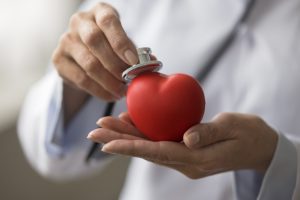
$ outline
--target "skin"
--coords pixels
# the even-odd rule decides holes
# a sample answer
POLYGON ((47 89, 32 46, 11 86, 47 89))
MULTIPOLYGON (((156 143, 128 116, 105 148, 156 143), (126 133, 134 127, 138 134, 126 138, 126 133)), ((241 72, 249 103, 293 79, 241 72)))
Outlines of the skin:
POLYGON ((53 54, 52 59, 58 73, 64 81, 63 87, 64 113, 66 125, 88 98, 91 95, 106 101, 115 101, 124 96, 126 90, 126 86, 121 77, 122 72, 131 65, 136 64, 138 60, 136 49, 134 45, 125 32, 121 24, 117 11, 109 5, 104 3, 99 3, 88 11, 75 13, 70 20, 68 31, 62 35, 58 45, 53 54))
POLYGON ((246 169, 252 169, 264 173, 267 169, 272 159, 277 143, 278 137, 275 131, 270 127, 260 118, 254 115, 234 113, 222 113, 217 115, 208 123, 198 124, 190 128, 184 135, 182 143, 171 142, 167 141, 154 142, 147 139, 137 130, 131 121, 128 113, 122 113, 118 119, 111 117, 103 117, 96 123, 103 128, 96 129, 89 133, 88 138, 92 141, 105 144, 102 149, 103 152, 118 154, 142 158, 157 164, 165 166, 176 170, 193 179, 202 178, 214 174, 233 170, 246 169))
MULTIPOLYGON (((187 131, 184 135, 182 144, 168 141, 154 142, 148 140, 136 129, 127 113, 122 113, 119 119, 108 117, 102 118, 97 124, 103 128, 94 130, 88 135, 89 139, 99 143, 105 143, 102 151, 115 154, 120 154, 143 158, 150 161, 176 170, 191 178, 195 179, 222 172, 240 169, 252 169, 263 172, 267 169, 273 156, 278 141, 276 132, 257 116, 234 113, 224 113, 217 115, 210 123, 196 125, 187 131)), ((126 87, 120 74, 131 65, 136 64, 138 60, 135 46, 126 34, 121 24, 117 11, 109 5, 104 3, 99 3, 89 11, 75 13, 70 20, 68 31, 63 34, 53 54, 52 59, 58 73, 63 79, 63 103, 65 124, 67 124, 91 95, 106 101, 116 101, 125 95, 126 87)))

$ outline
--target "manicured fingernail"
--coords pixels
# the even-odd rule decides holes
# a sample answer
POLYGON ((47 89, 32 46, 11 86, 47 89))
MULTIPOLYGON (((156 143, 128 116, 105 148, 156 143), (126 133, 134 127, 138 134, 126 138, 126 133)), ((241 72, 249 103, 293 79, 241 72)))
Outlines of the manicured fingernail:
POLYGON ((94 131, 92 131, 87 135, 87 139, 93 139, 94 135, 94 131))
POLYGON ((101 124, 103 120, 101 117, 96 123, 97 125, 101 125, 101 124))
POLYGON ((189 146, 193 146, 197 144, 198 143, 200 139, 199 137, 199 133, 197 132, 192 132, 190 133, 189 133, 186 135, 186 139, 189 146))
POLYGON ((136 56, 133 52, 134 51, 132 51, 129 49, 124 52, 124 56, 128 63, 128 64, 132 65, 137 64, 138 60, 137 54, 136 56))
POLYGON ((103 144, 101 151, 107 153, 114 153, 110 151, 109 152, 109 148, 107 148, 107 144, 105 144, 104 146, 103 144))
POLYGON ((107 146, 103 145, 101 151, 108 153, 106 149, 106 147, 107 146))

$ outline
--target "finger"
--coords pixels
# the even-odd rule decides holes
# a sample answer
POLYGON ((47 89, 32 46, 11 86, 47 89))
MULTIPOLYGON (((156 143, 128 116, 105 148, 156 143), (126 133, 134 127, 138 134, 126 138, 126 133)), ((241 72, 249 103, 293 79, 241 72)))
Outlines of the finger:
POLYGON ((221 142, 225 140, 229 140, 234 138, 230 133, 230 131, 225 130, 217 123, 211 122, 213 123, 205 123, 194 126, 188 130, 186 132, 184 135, 183 140, 186 146, 192 149, 196 149, 199 148, 216 143, 221 142))
POLYGON ((124 122, 118 119, 108 116, 109 117, 104 117, 97 121, 97 123, 100 127, 112 130, 118 132, 127 134, 135 136, 142 138, 146 138, 145 137, 142 133, 139 132, 137 128, 136 128, 130 124, 124 122))
POLYGON ((105 35, 109 43, 113 50, 123 61, 129 65, 133 65, 137 63, 138 59, 136 49, 134 45, 130 39, 127 36, 121 24, 118 14, 115 9, 110 6, 107 4, 100 4, 99 6, 95 8, 96 12, 95 17, 97 25, 98 25, 105 35))
POLYGON ((109 72, 104 68, 100 62, 87 48, 78 38, 77 41, 70 42, 67 46, 69 47, 67 51, 69 52, 71 56, 84 70, 92 79, 104 88, 104 89, 118 98, 124 97, 126 85, 121 81, 116 78, 109 72))
POLYGON ((134 126, 134 124, 130 117, 128 112, 124 112, 120 113, 118 117, 119 117, 120 120, 125 122, 134 126))
POLYGON ((122 139, 133 140, 137 140, 137 139, 141 140, 142 138, 131 135, 126 134, 117 132, 109 129, 101 128, 99 128, 92 131, 88 134, 87 138, 95 142, 100 143, 107 143, 113 140, 122 139))
POLYGON ((113 50, 104 34, 101 29, 97 26, 96 22, 88 16, 82 15, 79 20, 78 24, 75 28, 79 38, 87 47, 101 62, 104 67, 116 78, 121 81, 123 81, 121 74, 128 66, 127 64, 123 62, 113 50))
POLYGON ((109 153, 120 154, 137 157, 151 159, 159 161, 165 163, 181 163, 186 164, 195 162, 190 150, 183 145, 178 143, 170 142, 162 141, 164 142, 154 142, 146 140, 113 140, 103 146, 102 151, 109 153))
POLYGON ((116 99, 115 97, 102 88, 94 81, 86 75, 84 71, 78 65, 78 64, 71 59, 65 56, 61 56, 55 55, 53 60, 56 68, 59 74, 62 78, 68 82, 72 82, 76 87, 85 91, 93 96, 103 99, 107 101, 115 101, 116 99))

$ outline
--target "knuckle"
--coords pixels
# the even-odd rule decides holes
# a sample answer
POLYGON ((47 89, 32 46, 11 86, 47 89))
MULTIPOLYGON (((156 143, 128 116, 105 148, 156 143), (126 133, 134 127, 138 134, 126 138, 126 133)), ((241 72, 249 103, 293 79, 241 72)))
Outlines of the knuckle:
POLYGON ((59 40, 59 46, 63 47, 67 45, 71 40, 72 42, 72 34, 71 32, 67 32, 63 34, 62 35, 59 40))
POLYGON ((70 18, 70 24, 71 26, 75 25, 81 20, 86 17, 86 14, 88 13, 82 12, 76 12, 78 13, 74 13, 70 18))
POLYGON ((256 129, 261 129, 263 127, 268 127, 267 123, 263 120, 264 119, 260 117, 255 115, 246 115, 246 118, 244 119, 244 123, 248 123, 247 124, 249 128, 249 129, 258 128, 256 129))
POLYGON ((58 46, 54 51, 51 57, 52 62, 53 62, 56 66, 60 64, 61 60, 64 56, 64 54, 66 47, 72 39, 72 36, 70 32, 67 32, 65 33, 60 37, 58 46))
POLYGON ((255 121, 256 121, 258 125, 266 125, 266 122, 261 118, 256 116, 255 121))
POLYGON ((234 121, 235 119, 236 118, 234 113, 224 112, 217 114, 214 118, 214 120, 225 123, 230 123, 234 121))
POLYGON ((77 22, 79 17, 78 18, 78 13, 75 13, 71 16, 69 21, 71 26, 73 25, 77 22))
POLYGON ((83 41, 86 45, 91 46, 95 45, 99 40, 101 36, 101 30, 97 28, 93 28, 91 27, 90 29, 85 32, 82 38, 83 41))
POLYGON ((108 27, 112 25, 117 19, 118 18, 115 12, 114 12, 110 9, 107 9, 103 10, 97 19, 97 22, 100 27, 108 27))
POLYGON ((219 117, 224 120, 226 120, 231 121, 233 118, 233 114, 232 113, 224 112, 222 113, 221 113, 219 117))
POLYGON ((250 120, 261 124, 262 123, 264 123, 264 121, 261 117, 254 115, 249 115, 249 118, 250 120))

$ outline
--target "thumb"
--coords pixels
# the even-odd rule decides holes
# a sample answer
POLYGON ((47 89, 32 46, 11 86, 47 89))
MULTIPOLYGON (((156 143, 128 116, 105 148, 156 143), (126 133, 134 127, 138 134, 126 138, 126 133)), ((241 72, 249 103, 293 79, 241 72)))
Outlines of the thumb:
POLYGON ((187 130, 185 134, 184 133, 183 141, 187 147, 191 149, 195 149, 203 147, 209 145, 211 145, 218 142, 223 141, 227 139, 225 132, 223 129, 219 128, 218 124, 217 124, 213 122, 211 123, 205 123, 196 125, 187 130))

